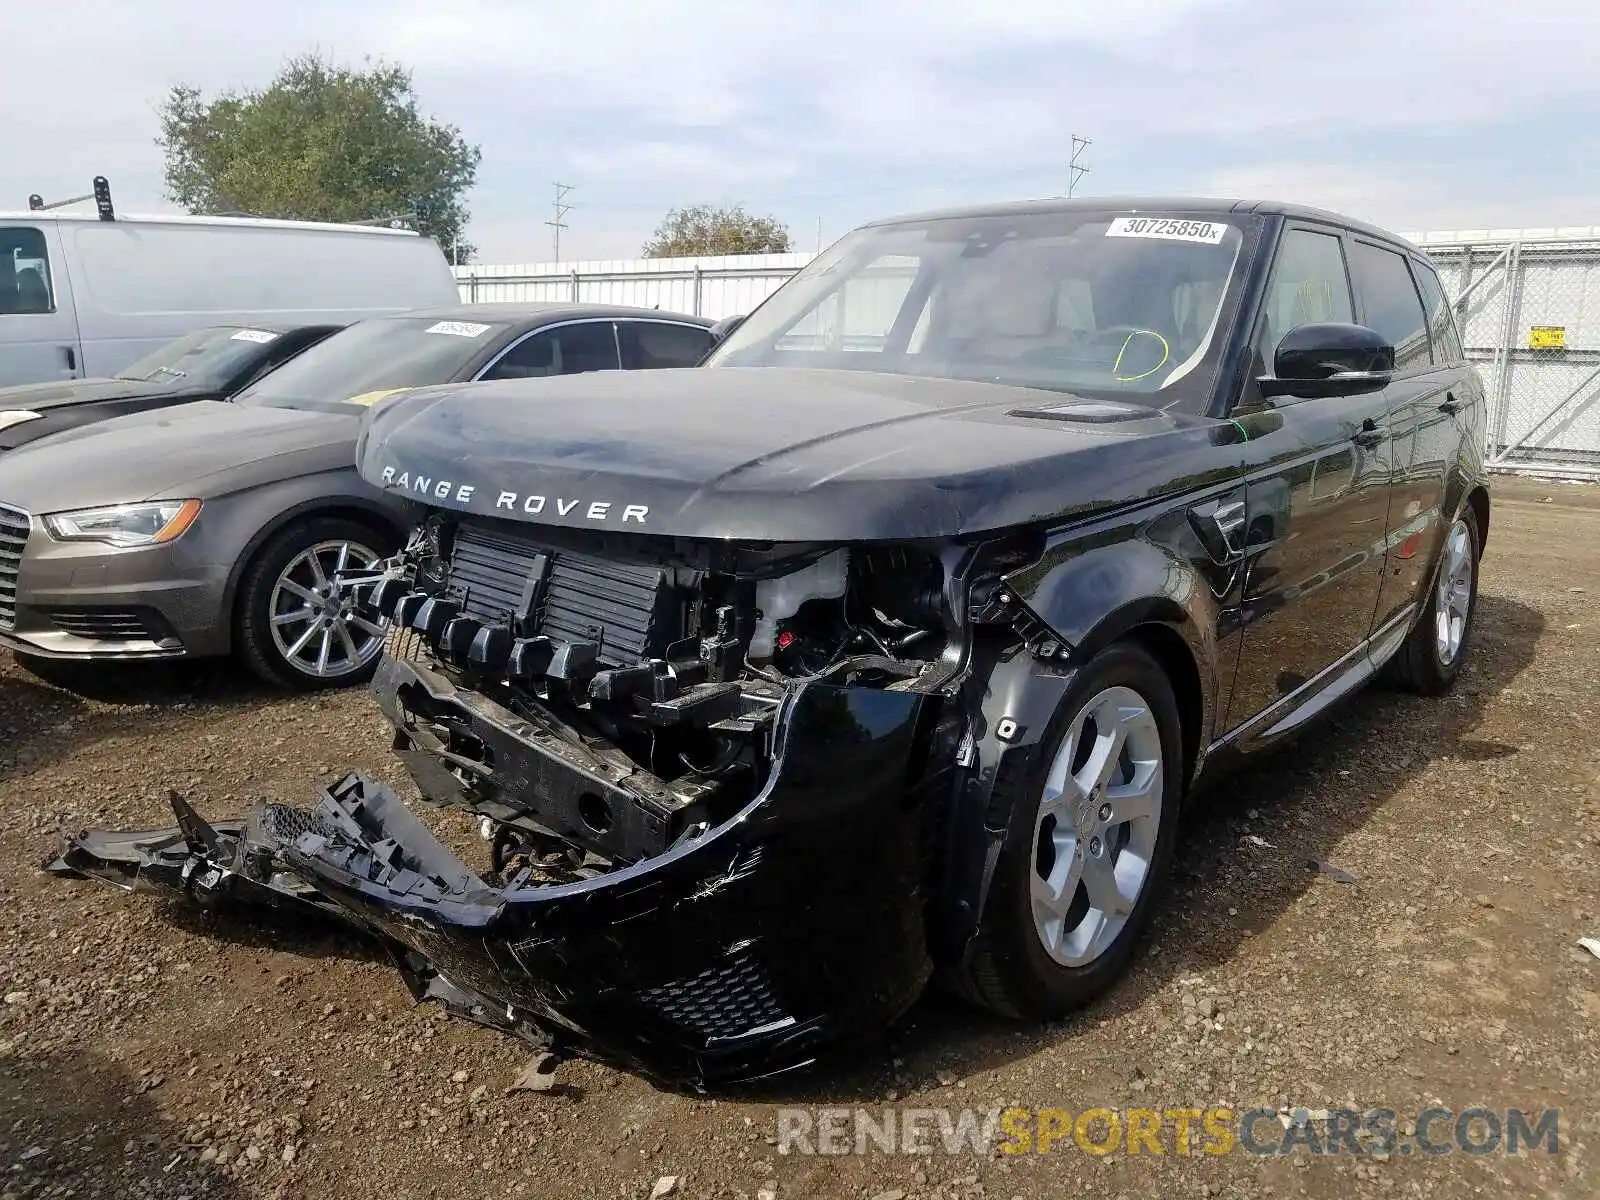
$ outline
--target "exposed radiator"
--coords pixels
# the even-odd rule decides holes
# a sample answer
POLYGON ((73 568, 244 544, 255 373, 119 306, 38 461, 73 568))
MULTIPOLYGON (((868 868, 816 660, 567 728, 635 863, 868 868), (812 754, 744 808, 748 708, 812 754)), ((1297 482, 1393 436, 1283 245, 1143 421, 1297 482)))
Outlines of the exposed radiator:
POLYGON ((599 660, 610 666, 630 665, 665 649, 665 643, 677 637, 667 629, 672 603, 664 570, 541 545, 532 537, 470 521, 462 524, 456 532, 450 567, 450 586, 460 597, 464 614, 490 624, 521 621, 523 634, 538 633, 561 641, 590 641, 600 645, 599 660))

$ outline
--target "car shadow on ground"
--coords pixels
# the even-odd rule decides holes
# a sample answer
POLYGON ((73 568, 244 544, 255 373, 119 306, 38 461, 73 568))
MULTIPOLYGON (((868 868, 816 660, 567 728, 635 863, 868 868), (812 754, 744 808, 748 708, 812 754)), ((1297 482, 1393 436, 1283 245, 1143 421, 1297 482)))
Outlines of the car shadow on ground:
POLYGON ((894 1079, 923 1085, 989 1070, 1132 1010, 1180 977, 1200 973, 1236 955, 1248 938, 1267 929, 1311 887, 1347 887, 1309 864, 1338 865, 1337 845, 1433 761, 1446 756, 1477 762, 1513 754, 1517 749, 1472 736, 1485 709, 1532 662, 1545 620, 1536 610, 1501 596, 1479 594, 1471 655, 1453 691, 1445 698, 1418 697, 1374 688, 1364 691, 1293 743, 1246 765, 1195 805, 1184 821, 1167 888, 1132 968, 1101 999, 1064 1021, 1046 1026, 1006 1023, 932 988, 875 1049, 860 1047, 850 1063, 785 1078, 749 1092, 748 1099, 822 1105, 879 1101, 894 1079), (1250 834, 1273 842, 1271 850, 1243 844, 1250 834))
POLYGON ((98 1053, 51 1050, 37 1054, 24 1050, 7 1057, 0 1072, 0 1123, 7 1137, 5 1191, 7 1195, 206 1197, 210 1200, 242 1200, 246 1191, 212 1166, 202 1166, 185 1144, 184 1132, 166 1120, 153 1100, 149 1079, 140 1080, 98 1053))

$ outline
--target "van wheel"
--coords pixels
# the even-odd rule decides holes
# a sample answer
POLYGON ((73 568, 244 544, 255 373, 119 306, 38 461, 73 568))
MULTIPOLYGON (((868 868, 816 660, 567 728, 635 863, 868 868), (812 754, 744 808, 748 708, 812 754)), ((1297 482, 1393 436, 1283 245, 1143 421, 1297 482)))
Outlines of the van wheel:
POLYGON ((237 611, 237 647, 246 665, 263 680, 280 687, 307 690, 358 684, 373 676, 387 628, 354 612, 351 596, 339 594, 335 578, 342 572, 361 572, 379 564, 388 538, 369 526, 341 518, 316 517, 294 523, 273 536, 252 560, 241 581, 237 611))
POLYGON ((1426 695, 1439 695, 1449 690, 1464 665, 1476 602, 1480 539, 1474 512, 1469 506, 1457 517, 1446 533, 1436 574, 1425 609, 1392 662, 1389 677, 1405 689, 1426 695))
POLYGON ((972 957, 957 990, 998 1013, 1015 1018, 1050 1019, 1086 1004, 1110 986, 1126 967, 1164 880, 1174 846, 1182 787, 1181 725, 1172 688, 1161 667, 1138 646, 1119 642, 1092 659, 1059 705, 1032 767, 1013 784, 1005 838, 972 957))

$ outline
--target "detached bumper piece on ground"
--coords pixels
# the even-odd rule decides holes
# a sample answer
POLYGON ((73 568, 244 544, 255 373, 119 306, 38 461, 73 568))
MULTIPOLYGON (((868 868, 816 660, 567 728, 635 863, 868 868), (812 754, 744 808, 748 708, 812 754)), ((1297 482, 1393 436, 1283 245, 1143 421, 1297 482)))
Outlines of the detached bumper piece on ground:
POLYGON ((209 823, 174 793, 177 827, 161 830, 79 833, 46 869, 59 876, 96 878, 126 889, 178 892, 207 907, 248 906, 337 919, 382 942, 415 998, 561 1054, 625 1066, 667 1087, 704 1090, 750 1082, 812 1063, 820 1047, 859 1031, 878 1030, 909 1006, 928 978, 917 910, 915 814, 906 812, 899 778, 911 751, 919 707, 916 697, 856 694, 867 706, 849 703, 850 689, 819 689, 817 712, 796 712, 800 726, 830 724, 849 712, 864 740, 832 770, 801 769, 778 781, 743 819, 629 868, 550 884, 534 865, 508 871, 504 886, 492 885, 440 844, 390 789, 354 774, 325 790, 310 811, 266 803, 236 821, 209 823), (825 819, 811 806, 815 787, 831 794, 825 819))

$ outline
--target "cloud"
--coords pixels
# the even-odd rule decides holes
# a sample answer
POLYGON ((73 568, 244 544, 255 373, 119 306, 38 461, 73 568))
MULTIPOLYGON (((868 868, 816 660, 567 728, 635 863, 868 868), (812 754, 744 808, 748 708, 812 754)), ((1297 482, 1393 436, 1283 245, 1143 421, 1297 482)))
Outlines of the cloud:
POLYGON ((742 199, 808 231, 822 216, 832 236, 859 219, 931 204, 1059 191, 1071 133, 1091 136, 1092 189, 1280 192, 1407 226, 1496 221, 1513 224, 1587 223, 1600 208, 1600 180, 1589 150, 1600 107, 1591 64, 1600 58, 1600 25, 1586 0, 1554 0, 1535 9, 1478 0, 1354 0, 1341 6, 1285 5, 1264 0, 1124 0, 1116 5, 1033 0, 988 5, 965 0, 820 0, 772 6, 732 0, 588 0, 579 6, 544 0, 286 0, 253 10, 148 0, 139 5, 61 0, 9 14, 8 33, 33 53, 12 55, 0 80, 8 152, 0 158, 0 203, 20 207, 28 192, 81 193, 94 173, 109 174, 122 209, 159 206, 162 171, 152 104, 180 79, 208 89, 264 83, 286 56, 317 47, 348 60, 378 54, 413 66, 423 107, 484 146, 472 234, 486 256, 519 261, 547 257, 550 181, 576 183, 569 244, 588 257, 631 254, 670 205, 742 199))

